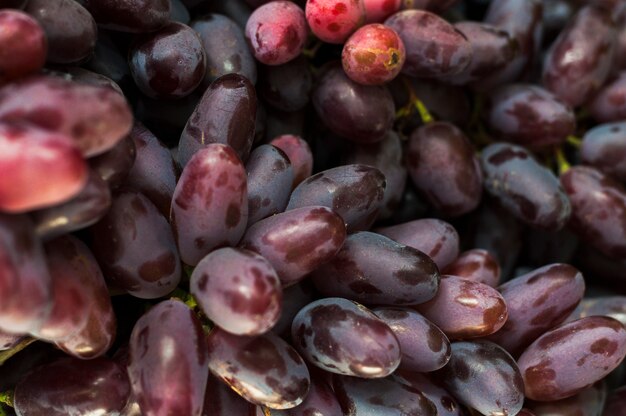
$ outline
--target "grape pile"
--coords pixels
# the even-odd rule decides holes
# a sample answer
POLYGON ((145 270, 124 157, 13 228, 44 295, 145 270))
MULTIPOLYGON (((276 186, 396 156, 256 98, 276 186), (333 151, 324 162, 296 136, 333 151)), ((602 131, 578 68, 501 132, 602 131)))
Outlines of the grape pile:
POLYGON ((0 0, 0 416, 626 416, 626 0, 0 0))

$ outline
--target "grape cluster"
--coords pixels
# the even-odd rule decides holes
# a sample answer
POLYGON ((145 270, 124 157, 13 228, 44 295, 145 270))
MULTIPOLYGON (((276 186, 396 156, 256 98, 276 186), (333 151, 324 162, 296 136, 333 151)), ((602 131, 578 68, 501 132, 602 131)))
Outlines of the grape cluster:
POLYGON ((626 12, 624 0, 0 0, 0 416, 626 416, 626 12))

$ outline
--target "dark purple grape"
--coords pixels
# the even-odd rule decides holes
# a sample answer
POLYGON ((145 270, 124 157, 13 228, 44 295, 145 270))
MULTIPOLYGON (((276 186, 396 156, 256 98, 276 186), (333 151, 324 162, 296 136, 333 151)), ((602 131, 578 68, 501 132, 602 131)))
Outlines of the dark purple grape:
POLYGON ((47 61, 51 63, 60 64, 77 63, 84 62, 93 54, 97 37, 97 30, 96 23, 91 15, 79 2, 72 0, 29 0, 25 12, 29 14, 39 22, 45 32, 48 44, 47 61))
POLYGON ((503 349, 497 345, 486 341, 476 341, 472 342, 458 342, 452 343, 452 357, 450 362, 435 375, 458 401, 476 410, 485 415, 517 415, 521 409, 524 401, 524 383, 518 367, 514 359, 503 349))
POLYGON ((611 393, 608 397, 602 416, 624 416, 624 411, 626 408, 626 386, 622 386, 611 393))
POLYGON ((167 221, 150 200, 140 193, 133 191, 124 191, 115 195, 110 209, 104 218, 91 228, 92 240, 91 246, 95 255, 105 274, 107 281, 137 297, 147 299, 162 297, 174 290, 180 281, 181 275, 180 259, 172 231, 167 221))
POLYGON ((257 79, 257 67, 253 56, 246 42, 243 31, 234 21, 227 17, 219 14, 209 14, 193 20, 190 25, 199 35, 207 57, 206 72, 202 86, 207 87, 216 79, 227 74, 234 73, 242 75, 255 84, 257 79))
MULTIPOLYGON (((533 411, 533 415, 540 416, 601 416, 607 396, 607 389, 606 384, 602 381, 600 381, 571 397, 560 400, 548 402, 536 402, 528 403, 527 406, 533 411)), ((619 413, 613 413, 614 416, 619 416, 619 413)))
POLYGON ((621 323, 609 317, 592 316, 564 324, 543 334, 525 350, 518 360, 518 364, 524 379, 526 397, 534 400, 545 401, 559 400, 576 394, 603 378, 619 365, 626 354, 626 331, 621 323))
POLYGON ((582 274, 572 266, 565 264, 552 264, 540 268, 506 282, 498 288, 507 305, 508 319, 502 328, 496 333, 489 337, 490 340, 499 344, 515 357, 519 356, 529 344, 542 334, 563 322, 576 307, 582 298, 585 290, 585 284, 582 274))
POLYGON ((307 22, 314 35, 323 42, 337 44, 343 44, 350 35, 365 22, 365 9, 362 1, 358 0, 351 0, 347 1, 339 0, 307 0, 305 9, 307 22))
POLYGON ((208 366, 209 360, 206 341, 201 325, 194 313, 182 302, 175 300, 167 300, 156 305, 138 320, 133 329, 130 340, 130 358, 128 373, 133 391, 144 415, 178 415, 201 416, 208 375, 208 366))
POLYGON ((248 224, 252 224, 271 215, 283 212, 287 206, 294 177, 294 173, 289 159, 285 153, 278 148, 271 145, 263 145, 256 148, 251 154, 246 164, 248 191, 248 224))
POLYGON ((609 13, 598 7, 587 6, 578 11, 549 49, 543 65, 543 85, 563 101, 573 107, 586 103, 604 82, 609 74, 611 68, 615 47, 616 33, 609 13))
POLYGON ((319 371, 311 373, 311 385, 308 393, 304 401, 299 405, 290 409, 279 411, 270 411, 271 416, 337 416, 342 414, 341 408, 336 396, 331 386, 322 378, 329 373, 320 374, 319 371))
POLYGON ((289 157, 294 174, 294 179, 292 188, 294 188, 311 175, 313 168, 313 156, 310 148, 307 142, 298 136, 288 134, 279 136, 271 140, 270 144, 282 150, 289 157))
POLYGON ((436 265, 427 255, 411 247, 400 244, 382 235, 370 232, 359 232, 348 236, 341 249, 333 259, 313 272, 312 278, 317 288, 323 295, 343 297, 367 304, 400 305, 412 305, 426 302, 434 297, 439 285, 439 273, 436 265))
POLYGON ((266 65, 279 65, 290 61, 297 57, 303 49, 308 33, 307 23, 304 11, 291 1, 272 1, 253 11, 246 24, 245 35, 251 50, 257 60, 266 65))
POLYGON ((72 66, 63 66, 58 69, 62 69, 62 72, 51 71, 49 70, 45 72, 49 75, 60 76, 67 80, 85 84, 95 86, 108 87, 119 93, 120 95, 124 95, 124 94, 120 86, 114 81, 106 76, 80 67, 72 66))
POLYGON ((242 161, 246 161, 253 142, 257 103, 254 87, 248 79, 238 74, 227 74, 215 80, 205 92, 186 124, 180 139, 178 161, 181 166, 185 166, 196 152, 212 143, 219 143, 231 145, 242 161))
POLYGON ((85 65, 85 67, 97 73, 104 75, 118 84, 124 84, 130 77, 130 70, 129 70, 126 57, 121 54, 120 51, 106 31, 100 30, 93 55, 89 61, 85 65))
MULTIPOLYGON (((252 12, 252 10, 244 0, 232 0, 224 2, 220 1, 211 3, 211 11, 225 15, 232 20, 244 30, 247 22, 252 12)), ((205 0, 184 0, 189 8, 189 3, 200 3, 205 0)))
POLYGON ((313 92, 312 101, 319 118, 333 133, 358 143, 372 143, 383 139, 392 127, 395 114, 395 108, 391 93, 383 86, 369 86, 361 85, 349 79, 343 70, 339 65, 333 65, 322 74, 313 92))
POLYGON ((460 278, 455 276, 442 275, 438 292, 432 300, 415 307, 415 309, 436 325, 451 339, 468 339, 482 337, 495 333, 506 323, 508 313, 504 298, 493 288, 481 283, 460 278))
POLYGON ((57 77, 45 76, 36 76, 27 78, 0 89, 0 120, 11 122, 26 122, 71 137, 84 156, 90 157, 107 151, 125 137, 132 127, 132 115, 125 98, 112 89, 105 87, 96 87, 67 81, 57 77))
POLYGON ((19 124, 0 122, 0 146, 4 149, 0 154, 0 171, 4 172, 0 177, 0 211, 16 213, 53 206, 67 201, 78 194, 85 185, 88 179, 89 171, 80 153, 71 139, 63 134, 48 131, 22 123, 19 124))
POLYGON ((346 230, 344 222, 338 215, 328 208, 320 206, 312 206, 292 210, 284 213, 278 214, 255 223, 247 230, 241 242, 241 247, 259 253, 269 261, 277 272, 283 286, 289 286, 301 280, 307 275, 329 261, 338 253, 346 238, 346 230))
POLYGON ((408 371, 424 373, 440 369, 449 361, 451 352, 449 340, 441 330, 421 315, 412 309, 381 307, 373 309, 374 313, 390 327, 399 341, 402 357, 399 369, 408 371))
POLYGON ((67 357, 38 368, 22 379, 15 390, 14 403, 17 414, 21 416, 34 416, 38 415, 57 416, 97 414, 108 415, 118 414, 124 408, 130 394, 130 385, 125 371, 117 363, 105 358, 86 361, 67 357))
POLYGON ((591 165, 609 175, 621 181, 626 181, 626 121, 598 125, 588 130, 583 137, 583 141, 580 150, 580 155, 583 163, 591 165))
POLYGON ((170 21, 175 21, 189 26, 190 18, 190 14, 185 5, 181 0, 170 0, 170 21))
POLYGON ((401 355, 399 342, 390 327, 368 309, 357 303, 341 298, 325 298, 313 302, 303 308, 293 320, 291 332, 294 346, 310 363, 329 372, 365 378, 381 378, 390 374, 400 365, 401 355))
MULTIPOLYGON (((426 398, 433 402, 437 409, 437 416, 465 416, 465 412, 452 395, 440 386, 435 383, 426 375, 421 373, 397 371, 392 377, 394 381, 414 388, 422 392, 426 398)), ((519 413, 518 416, 524 416, 519 413)))
POLYGON ((247 250, 228 248, 223 248, 211 252, 200 261, 191 275, 190 290, 205 314, 216 325, 228 332, 237 335, 257 335, 267 332, 279 319, 281 311, 282 292, 279 279, 274 268, 261 256, 247 250))
POLYGON ((485 177, 484 184, 487 191, 493 196, 510 212, 517 218, 534 227, 550 230, 557 230, 563 227, 568 220, 572 211, 568 196, 561 186, 558 180, 550 170, 539 164, 528 150, 520 146, 502 143, 495 143, 482 150, 481 161, 485 177))
POLYGON ((603 297, 584 299, 580 302, 577 307, 567 319, 566 322, 570 322, 588 316, 607 316, 616 319, 626 326, 626 296, 601 296, 603 297))
POLYGON ((472 144, 462 131, 450 123, 444 122, 427 123, 413 132, 410 137, 408 146, 407 161, 408 172, 416 187, 438 211, 447 216, 459 216, 475 209, 480 202, 482 191, 482 175, 479 161, 475 154, 472 144))
POLYGON ((463 252, 459 255, 455 261, 444 269, 445 274, 457 276, 465 279, 474 281, 485 284, 492 287, 497 287, 500 280, 500 267, 497 260, 489 251, 482 249, 474 249, 463 252))
POLYGON ((310 384, 310 377, 309 372, 303 360, 291 346, 274 334, 269 333, 255 337, 238 336, 230 334, 218 328, 214 328, 207 337, 209 356, 209 368, 213 374, 229 385, 236 392, 250 402, 263 405, 272 409, 285 409, 294 407, 303 402, 309 390, 310 384))
POLYGON ((223 144, 212 143, 196 152, 184 169, 174 192, 170 216, 182 261, 189 265, 196 265, 204 256, 217 247, 237 244, 245 231, 248 220, 248 209, 246 175, 243 164, 231 147, 223 144))
POLYGON ((143 93, 152 98, 176 99, 189 95, 201 82, 204 78, 206 69, 206 54, 200 39, 195 31, 182 23, 171 22, 157 31, 136 37, 129 51, 129 64, 132 76, 136 84, 143 93))
MULTIPOLYGON (((43 29, 37 21, 25 13, 15 10, 0 10, 0 60, 0 85, 11 80, 34 73, 41 69, 45 62, 47 51, 47 40, 43 29)), ((10 7, 15 5, 6 5, 10 7)))
POLYGON ((318 173, 305 180, 293 190, 286 209, 290 210, 310 206, 326 206, 332 209, 343 218, 349 232, 369 229, 374 222, 382 205, 386 185, 385 178, 381 171, 374 167, 363 165, 345 165, 318 173))
POLYGON ((421 219, 388 227, 380 228, 375 231, 399 243, 416 249, 424 253, 435 262, 439 270, 443 270, 447 266, 453 262, 459 255, 459 235, 452 225, 444 221, 437 219, 421 219))
POLYGON ((435 405, 424 393, 414 387, 397 382, 390 378, 371 380, 365 380, 353 377, 334 376, 334 389, 343 410, 343 415, 352 416, 400 416, 409 415, 432 416, 438 415, 435 405))
POLYGON ((254 405, 235 393, 232 389, 219 379, 211 374, 209 374, 207 384, 204 400, 204 404, 202 412, 202 416, 251 416, 255 414, 252 411, 254 405))
POLYGON ((598 122, 603 123, 623 121, 626 116, 626 72, 620 72, 616 78, 604 86, 590 102, 588 107, 590 115, 598 122))
POLYGON ((623 258, 626 254, 626 223, 624 219, 626 215, 626 192, 621 184, 593 168, 584 166, 577 166, 571 168, 561 176, 561 182, 571 202, 572 208, 572 217, 569 225, 579 237, 607 256, 614 258, 623 258))
POLYGON ((127 0, 123 1, 113 0, 83 0, 81 1, 93 16, 98 24, 104 28, 119 31, 136 33, 149 32, 157 30, 165 25, 169 21, 170 11, 170 0, 127 0))
POLYGON ((89 160, 90 167, 113 189, 119 188, 125 181, 134 164, 136 157, 136 150, 134 140, 130 135, 121 140, 112 148, 106 152, 89 160))
POLYGON ((445 20, 434 14, 423 10, 406 10, 394 14, 385 21, 385 25, 396 31, 403 42, 406 49, 406 61, 401 72, 413 77, 426 78, 446 77, 461 73, 470 63, 472 59, 472 47, 466 36, 445 20))
POLYGON ((309 98, 313 83, 313 76, 310 69, 308 61, 303 57, 299 57, 287 63, 276 66, 261 66, 258 87, 259 95, 270 105, 279 110, 290 112, 297 111, 303 109, 309 101, 309 98))

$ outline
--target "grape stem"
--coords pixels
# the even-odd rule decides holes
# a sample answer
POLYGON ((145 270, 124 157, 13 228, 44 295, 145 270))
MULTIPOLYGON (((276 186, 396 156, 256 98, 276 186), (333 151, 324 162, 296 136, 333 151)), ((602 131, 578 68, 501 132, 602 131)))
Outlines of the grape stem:
POLYGON ((177 288, 169 295, 173 298, 177 298, 184 302, 190 309, 194 309, 198 306, 197 302, 191 293, 187 292, 181 288, 177 288))
POLYGON ((8 406, 13 408, 14 406, 14 391, 10 390, 6 390, 8 391, 0 392, 0 403, 8 406))
POLYGON ((302 55, 309 59, 313 59, 316 55, 320 48, 323 44, 320 40, 316 40, 315 44, 310 48, 306 48, 302 50, 302 55))
POLYGON ((582 139, 579 137, 573 135, 569 135, 566 139, 566 143, 578 149, 579 148, 581 147, 582 143, 582 139))
POLYGON ((554 154, 555 152, 555 158, 557 163, 558 171, 559 175, 561 175, 570 169, 571 165, 570 164, 567 160, 563 151, 562 147, 558 146, 560 147, 555 147, 554 154))
POLYGON ((426 124, 436 121, 426 106, 417 96, 413 88, 410 83, 406 77, 402 77, 403 82, 409 94, 409 102, 403 107, 398 110, 396 114, 396 118, 406 117, 412 113, 413 109, 417 110, 423 123, 426 124))
POLYGON ((0 365, 4 364, 6 361, 16 354, 24 349, 32 343, 36 341, 36 338, 27 337, 21 341, 16 345, 12 348, 8 350, 0 352, 0 365))

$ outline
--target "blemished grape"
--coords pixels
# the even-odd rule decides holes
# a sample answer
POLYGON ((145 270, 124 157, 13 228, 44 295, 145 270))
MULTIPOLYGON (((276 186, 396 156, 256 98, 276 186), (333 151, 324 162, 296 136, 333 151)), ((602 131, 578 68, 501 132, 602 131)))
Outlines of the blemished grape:
POLYGON ((342 58, 343 69, 352 80, 358 83, 366 85, 381 85, 393 79, 400 73, 406 58, 406 52, 403 42, 394 30, 382 24, 370 24, 362 27, 352 34, 343 47, 342 58))
POLYGON ((309 362, 318 367, 333 373, 365 378, 381 378, 390 374, 400 365, 401 355, 399 342, 390 327, 370 310, 357 303, 341 298, 324 298, 311 303, 303 308, 296 316, 292 324, 291 333, 294 345, 309 362))
POLYGON ((337 398, 331 386, 331 379, 318 370, 311 372, 311 383, 309 391, 304 401, 299 405, 293 408, 280 411, 271 411, 271 416, 305 416, 309 415, 322 416, 329 416, 342 414, 341 408, 337 398), (328 378, 327 381, 321 377, 328 378))
POLYGON ((151 32, 159 29, 168 23, 170 15, 170 0, 130 0, 122 2, 115 0, 82 0, 82 2, 87 9, 93 16, 97 23, 104 28, 119 31, 135 33, 151 32))
POLYGON ((497 287, 501 276, 501 270, 498 261, 489 251, 482 249, 471 249, 460 254, 454 262, 446 267, 443 271, 445 274, 452 275, 481 283, 486 284, 492 287, 497 287))
POLYGON ((626 181, 626 158, 622 156, 626 154, 626 122, 616 122, 598 125, 588 130, 583 137, 583 141, 580 150, 580 154, 582 161, 586 164, 591 165, 611 176, 622 181, 626 181))
POLYGON ((339 44, 344 43, 348 37, 360 27, 364 23, 366 15, 365 9, 362 0, 307 0, 305 9, 307 22, 314 35, 321 40, 328 43, 339 44))
POLYGON ((399 370, 392 375, 393 380, 400 383, 416 389, 419 391, 436 406, 437 412, 437 416, 465 416, 464 411, 454 397, 447 391, 439 385, 432 381, 432 377, 422 373, 410 372, 399 370))
POLYGON ((42 68, 45 62, 47 53, 47 40, 43 28, 34 18, 20 11, 7 9, 0 12, 0 85, 17 78, 34 73, 42 68))
POLYGON ((292 188, 294 188, 311 175, 313 168, 313 156, 310 148, 308 144, 305 140, 298 136, 288 134, 279 136, 273 139, 270 144, 280 149, 286 154, 290 161, 293 170, 294 176, 292 188))

